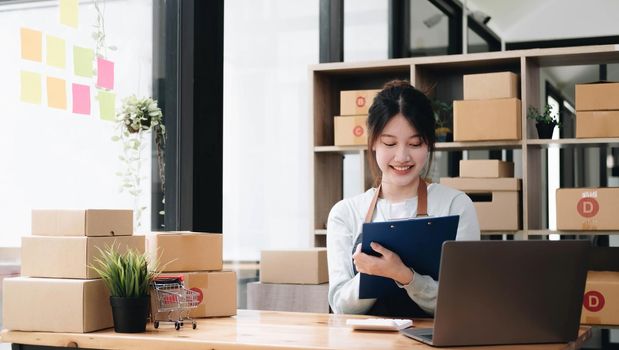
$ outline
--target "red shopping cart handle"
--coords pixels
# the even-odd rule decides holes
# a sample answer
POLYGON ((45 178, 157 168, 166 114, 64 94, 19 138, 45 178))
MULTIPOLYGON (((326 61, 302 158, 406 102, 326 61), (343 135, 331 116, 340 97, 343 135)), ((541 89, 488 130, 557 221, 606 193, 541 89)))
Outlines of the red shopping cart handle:
POLYGON ((159 276, 154 279, 154 282, 158 284, 167 284, 178 283, 182 283, 184 279, 182 275, 169 275, 165 276, 159 276))

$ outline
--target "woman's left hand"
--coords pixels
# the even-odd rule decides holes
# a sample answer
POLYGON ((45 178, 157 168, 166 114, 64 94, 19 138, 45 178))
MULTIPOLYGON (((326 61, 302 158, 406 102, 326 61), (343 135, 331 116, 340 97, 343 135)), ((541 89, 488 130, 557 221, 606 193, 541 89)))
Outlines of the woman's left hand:
POLYGON ((376 275, 390 278, 401 284, 406 285, 410 283, 414 277, 413 271, 405 265, 397 254, 373 241, 370 245, 373 250, 381 254, 382 256, 378 257, 366 254, 361 251, 361 244, 358 245, 356 250, 352 257, 358 272, 360 272, 371 275, 376 275))

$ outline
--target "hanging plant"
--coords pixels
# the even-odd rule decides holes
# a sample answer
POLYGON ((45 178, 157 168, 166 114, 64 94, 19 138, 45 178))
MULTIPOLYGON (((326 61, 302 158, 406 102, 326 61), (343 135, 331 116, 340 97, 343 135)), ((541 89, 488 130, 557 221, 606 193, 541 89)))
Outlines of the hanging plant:
POLYGON ((146 207, 138 206, 138 200, 142 194, 141 184, 144 179, 141 174, 143 160, 142 153, 145 147, 144 142, 146 136, 154 135, 157 151, 157 158, 162 192, 165 193, 165 161, 164 157, 166 133, 163 121, 163 115, 155 100, 149 97, 139 99, 134 96, 123 99, 122 109, 117 116, 117 123, 118 135, 113 137, 112 140, 121 142, 123 146, 123 153, 119 158, 124 166, 125 170, 116 174, 122 178, 121 192, 127 192, 134 197, 135 204, 135 222, 136 230, 140 229, 142 212, 146 207))

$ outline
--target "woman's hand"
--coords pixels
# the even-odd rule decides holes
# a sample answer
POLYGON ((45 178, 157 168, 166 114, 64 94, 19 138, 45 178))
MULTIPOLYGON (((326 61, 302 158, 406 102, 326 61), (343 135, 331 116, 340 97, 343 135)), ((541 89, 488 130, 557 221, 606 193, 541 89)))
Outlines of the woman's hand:
POLYGON ((358 245, 352 257, 357 271, 362 273, 390 278, 403 285, 409 284, 414 279, 414 274, 412 270, 403 264, 399 256, 395 253, 373 241, 370 245, 373 250, 381 254, 383 256, 379 257, 366 254, 361 251, 361 244, 358 245))

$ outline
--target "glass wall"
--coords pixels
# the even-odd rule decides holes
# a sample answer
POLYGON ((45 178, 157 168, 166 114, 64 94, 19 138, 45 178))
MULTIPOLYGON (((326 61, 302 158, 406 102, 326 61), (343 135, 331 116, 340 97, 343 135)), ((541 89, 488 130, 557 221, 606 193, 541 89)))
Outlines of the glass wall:
POLYGON ((308 65, 318 63, 319 23, 319 0, 292 1, 282 0, 225 0, 224 19, 224 117, 223 217, 224 259, 236 261, 258 261, 261 249, 310 247, 310 230, 312 219, 308 216, 310 197, 308 184, 310 180, 309 168, 311 136, 310 124, 308 65))
POLYGON ((148 0, 100 0, 82 3, 72 2, 45 1, 0 3, 0 30, 3 34, 3 53, 0 57, 0 95, 2 134, 0 138, 0 158, 3 162, 0 178, 0 196, 4 202, 0 215, 0 247, 20 247, 20 237, 30 233, 30 213, 33 208, 124 208, 145 207, 139 231, 147 231, 150 227, 150 140, 146 140, 143 158, 141 187, 143 195, 136 200, 126 192, 119 193, 122 183, 117 173, 124 170, 120 157, 122 149, 120 143, 111 140, 119 132, 115 127, 115 111, 120 107, 122 99, 130 95, 145 96, 152 94, 152 2, 148 0), (59 3, 70 5, 59 8, 59 3))

